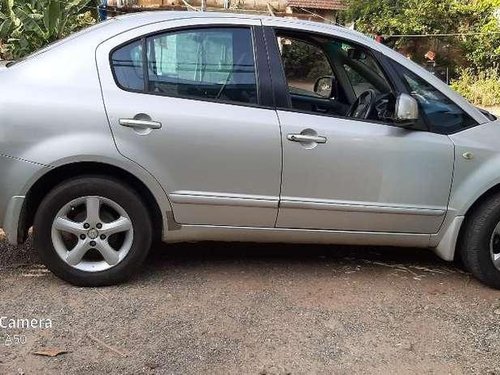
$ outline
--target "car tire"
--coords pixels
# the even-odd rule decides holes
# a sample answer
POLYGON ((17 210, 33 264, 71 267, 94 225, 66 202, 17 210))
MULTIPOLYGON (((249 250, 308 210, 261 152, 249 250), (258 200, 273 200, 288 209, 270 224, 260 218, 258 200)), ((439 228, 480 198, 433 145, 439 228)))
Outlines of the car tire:
POLYGON ((137 272, 150 250, 152 238, 152 226, 150 214, 138 193, 118 180, 102 176, 83 176, 66 181, 54 188, 42 201, 36 213, 33 227, 34 245, 47 268, 60 278, 76 286, 92 287, 112 285, 126 281, 137 272))
POLYGON ((473 276, 485 284, 496 289, 500 289, 500 232, 500 200, 500 194, 497 194, 484 201, 469 214, 467 216, 464 222, 464 230, 461 236, 461 242, 459 245, 459 255, 466 269, 473 274, 473 276))

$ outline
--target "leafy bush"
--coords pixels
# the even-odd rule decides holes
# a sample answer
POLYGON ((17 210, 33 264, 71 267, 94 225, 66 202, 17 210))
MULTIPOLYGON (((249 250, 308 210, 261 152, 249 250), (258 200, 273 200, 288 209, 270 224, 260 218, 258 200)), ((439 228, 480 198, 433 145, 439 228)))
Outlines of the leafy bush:
POLYGON ((438 52, 438 64, 447 66, 454 70, 456 64, 472 68, 479 71, 500 65, 500 23, 498 14, 500 7, 500 0, 406 0, 402 1, 388 0, 346 0, 349 7, 342 15, 344 23, 354 22, 357 30, 374 35, 376 33, 387 35, 423 35, 428 34, 429 38, 388 38, 386 42, 412 56, 418 62, 423 62, 425 52, 430 49, 438 52), (432 34, 463 34, 444 37, 431 37, 432 34))
POLYGON ((67 1, 57 0, 0 0, 0 58, 9 59, 16 59, 31 53, 47 44, 64 37, 77 30, 95 23, 95 19, 89 11, 89 6, 94 0, 71 0, 67 1))
POLYGON ((307 43, 295 40, 283 45, 282 56, 288 78, 309 79, 331 74, 331 69, 329 64, 321 50, 314 46, 307 43))
POLYGON ((500 72, 498 68, 493 68, 480 72, 476 74, 473 71, 469 69, 462 70, 459 79, 452 82, 451 86, 467 99, 476 105, 483 106, 491 106, 500 105, 500 72))

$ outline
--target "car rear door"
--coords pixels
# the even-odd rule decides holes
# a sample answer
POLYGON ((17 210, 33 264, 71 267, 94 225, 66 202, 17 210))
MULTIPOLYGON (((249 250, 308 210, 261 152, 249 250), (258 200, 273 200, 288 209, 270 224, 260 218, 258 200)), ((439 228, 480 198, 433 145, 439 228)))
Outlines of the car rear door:
POLYGON ((259 20, 228 18, 192 18, 183 20, 175 20, 147 26, 124 33, 100 45, 97 51, 97 61, 104 100, 114 138, 119 151, 126 157, 148 170, 161 184, 168 194, 176 223, 191 224, 274 227, 276 221, 281 179, 281 138, 276 112, 272 107, 271 92, 266 86, 270 81, 265 51, 260 51, 264 44, 259 20))

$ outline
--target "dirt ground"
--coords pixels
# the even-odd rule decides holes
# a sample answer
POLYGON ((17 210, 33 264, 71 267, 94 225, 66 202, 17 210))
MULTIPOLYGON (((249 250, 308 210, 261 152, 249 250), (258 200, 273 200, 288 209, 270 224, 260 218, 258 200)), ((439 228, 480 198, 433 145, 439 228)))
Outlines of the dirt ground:
POLYGON ((426 250, 378 248, 205 243, 155 247, 140 275, 125 285, 96 289, 77 288, 60 281, 39 264, 30 244, 15 249, 0 238, 0 317, 50 319, 53 328, 0 329, 0 374, 253 374, 257 375, 286 374, 387 374, 391 373, 466 374, 500 374, 500 292, 484 287, 458 268, 442 261, 426 250), (36 350, 55 348, 69 352, 53 358, 33 355, 36 350), (23 343, 4 344, 8 334, 12 341, 16 334, 23 343))

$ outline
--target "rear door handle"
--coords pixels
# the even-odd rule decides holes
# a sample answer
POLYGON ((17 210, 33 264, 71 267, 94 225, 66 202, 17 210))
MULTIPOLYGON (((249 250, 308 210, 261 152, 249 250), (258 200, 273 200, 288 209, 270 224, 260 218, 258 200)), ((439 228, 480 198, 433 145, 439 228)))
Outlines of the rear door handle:
POLYGON ((299 134, 287 134, 287 139, 294 142, 300 142, 307 143, 307 142, 311 143, 311 142, 323 144, 327 142, 327 138, 322 136, 318 136, 299 134))
POLYGON ((148 120, 132 119, 120 119, 119 122, 120 125, 125 127, 129 127, 139 129, 161 129, 162 127, 162 123, 160 122, 148 120))

